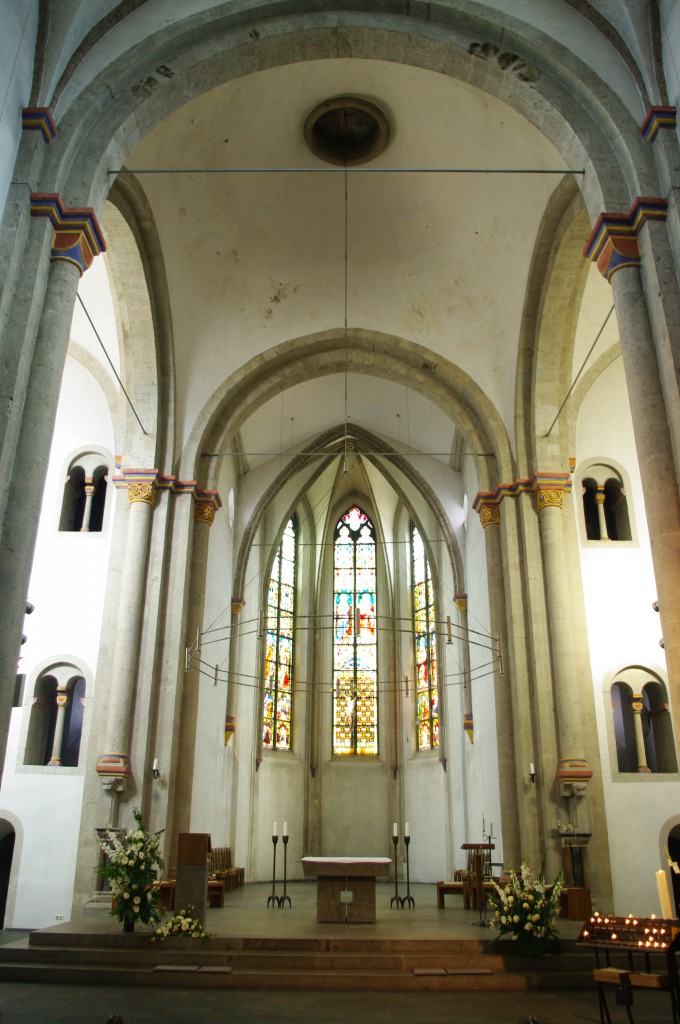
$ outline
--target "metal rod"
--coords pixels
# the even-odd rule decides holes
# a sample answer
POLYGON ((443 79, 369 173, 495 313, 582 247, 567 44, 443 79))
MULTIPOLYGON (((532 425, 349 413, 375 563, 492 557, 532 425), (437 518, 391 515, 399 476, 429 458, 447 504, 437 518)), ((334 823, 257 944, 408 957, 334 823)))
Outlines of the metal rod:
POLYGON ((234 173, 269 174, 300 174, 407 174, 412 173, 435 174, 480 174, 531 175, 561 175, 570 174, 585 175, 585 169, 491 168, 433 168, 423 167, 401 168, 359 167, 247 167, 189 168, 118 168, 108 170, 108 175, 146 174, 150 175, 169 174, 230 174, 234 173))
POLYGON ((84 304, 82 298, 78 292, 77 297, 83 310, 102 349, 121 388, 145 437, 147 433, 144 428, 131 400, 119 375, 108 353, 87 309, 84 304))

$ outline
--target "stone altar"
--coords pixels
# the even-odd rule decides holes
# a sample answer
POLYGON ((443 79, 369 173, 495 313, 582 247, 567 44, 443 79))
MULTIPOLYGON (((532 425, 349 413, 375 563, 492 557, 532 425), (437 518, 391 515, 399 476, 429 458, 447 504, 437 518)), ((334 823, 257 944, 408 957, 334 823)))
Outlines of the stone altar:
POLYGON ((386 876, 390 872, 391 859, 383 857, 303 857, 302 862, 304 876, 317 878, 317 923, 374 923, 376 919, 375 888, 376 877, 386 876))

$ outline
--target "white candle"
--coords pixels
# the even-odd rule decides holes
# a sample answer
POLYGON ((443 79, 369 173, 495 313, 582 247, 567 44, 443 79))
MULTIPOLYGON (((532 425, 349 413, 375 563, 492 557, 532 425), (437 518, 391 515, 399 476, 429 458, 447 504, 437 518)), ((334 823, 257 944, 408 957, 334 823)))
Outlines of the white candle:
POLYGON ((667 879, 666 874, 664 870, 657 870, 656 875, 657 886, 661 907, 662 917, 669 919, 674 917, 672 911, 667 879))
POLYGON ((288 836, 288 822, 284 820, 283 829, 283 836, 286 837, 288 836))
POLYGON ((153 772, 158 770, 158 758, 154 758, 152 768, 153 772))
POLYGON ((529 773, 532 777, 535 773, 534 762, 531 762, 529 766, 529 773))
POLYGON ((273 824, 272 835, 274 836, 278 836, 278 825, 277 821, 274 821, 273 824))
POLYGON ((397 822, 393 822, 393 829, 392 833, 393 837, 397 837, 398 835, 398 826, 397 822))
POLYGON ((409 822, 406 822, 405 825, 404 836, 406 837, 410 837, 410 827, 409 822))

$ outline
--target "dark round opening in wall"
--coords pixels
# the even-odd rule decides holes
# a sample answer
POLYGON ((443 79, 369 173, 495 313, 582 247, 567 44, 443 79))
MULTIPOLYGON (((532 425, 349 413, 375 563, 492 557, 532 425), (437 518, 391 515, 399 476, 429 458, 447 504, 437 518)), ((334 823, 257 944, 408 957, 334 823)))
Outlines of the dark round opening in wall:
POLYGON ((322 102, 308 115, 304 127, 305 140, 313 153, 327 162, 339 165, 353 165, 365 163, 377 157, 385 148, 389 140, 389 125, 383 112, 373 103, 354 97, 340 97, 322 102))

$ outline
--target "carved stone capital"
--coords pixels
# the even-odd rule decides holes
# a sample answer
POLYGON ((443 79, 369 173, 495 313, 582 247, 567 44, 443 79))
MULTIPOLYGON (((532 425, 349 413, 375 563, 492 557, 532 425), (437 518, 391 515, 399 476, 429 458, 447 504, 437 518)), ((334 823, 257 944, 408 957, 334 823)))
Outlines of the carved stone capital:
POLYGON ((495 526, 500 525, 500 505, 498 501, 494 499, 487 500, 483 499, 476 504, 475 510, 479 514, 481 526, 485 529, 490 526, 495 526))

